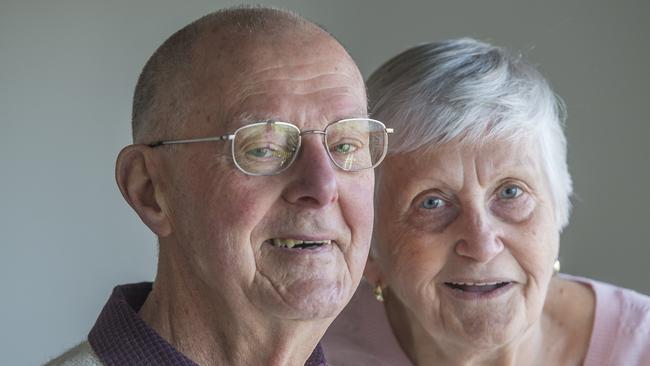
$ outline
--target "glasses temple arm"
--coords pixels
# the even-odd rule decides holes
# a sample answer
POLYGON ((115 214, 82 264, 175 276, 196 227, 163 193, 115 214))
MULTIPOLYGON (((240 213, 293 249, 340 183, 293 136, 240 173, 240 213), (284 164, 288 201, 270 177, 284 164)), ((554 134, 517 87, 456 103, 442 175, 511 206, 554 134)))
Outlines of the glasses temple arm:
POLYGON ((188 139, 175 140, 159 141, 146 145, 153 148, 159 146, 163 145, 178 144, 188 143, 209 142, 213 141, 232 140, 234 137, 234 135, 224 135, 220 136, 202 138, 188 139))

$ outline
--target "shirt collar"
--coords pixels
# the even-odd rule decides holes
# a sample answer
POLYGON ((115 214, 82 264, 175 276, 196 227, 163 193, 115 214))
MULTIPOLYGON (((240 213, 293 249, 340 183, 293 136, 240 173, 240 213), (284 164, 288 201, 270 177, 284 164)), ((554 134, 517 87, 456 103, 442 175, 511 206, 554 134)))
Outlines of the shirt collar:
MULTIPOLYGON (((148 282, 116 286, 89 334, 88 340, 93 349, 103 363, 109 366, 116 365, 138 365, 151 364, 167 366, 197 366, 197 364, 178 351, 144 322, 138 313, 152 288, 152 283, 148 282)), ((320 343, 306 362, 304 366, 325 366, 326 362, 320 343)))

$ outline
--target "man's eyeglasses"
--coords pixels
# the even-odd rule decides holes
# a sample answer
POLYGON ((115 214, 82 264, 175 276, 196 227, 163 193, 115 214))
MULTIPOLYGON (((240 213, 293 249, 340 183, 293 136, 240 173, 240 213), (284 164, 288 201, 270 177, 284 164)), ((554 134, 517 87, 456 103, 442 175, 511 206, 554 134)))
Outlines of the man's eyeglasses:
POLYGON ((220 136, 191 139, 160 141, 147 145, 154 148, 162 145, 231 140, 232 157, 235 164, 243 173, 256 176, 276 175, 288 168, 295 160, 301 145, 301 137, 307 134, 319 134, 323 136, 323 144, 332 162, 341 169, 345 171, 356 171, 373 168, 380 164, 386 155, 388 143, 388 134, 393 133, 393 129, 385 127, 382 122, 367 118, 351 118, 334 122, 326 126, 324 130, 309 130, 301 131, 296 125, 286 122, 272 121, 258 122, 242 126, 230 134, 220 136))

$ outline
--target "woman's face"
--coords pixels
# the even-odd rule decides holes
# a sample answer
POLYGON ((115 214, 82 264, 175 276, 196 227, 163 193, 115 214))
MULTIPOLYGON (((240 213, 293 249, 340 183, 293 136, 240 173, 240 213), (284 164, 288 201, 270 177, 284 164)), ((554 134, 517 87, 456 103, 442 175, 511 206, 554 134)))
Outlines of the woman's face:
POLYGON ((379 184, 378 209, 375 228, 376 256, 367 269, 367 275, 374 270, 381 284, 388 287, 391 295, 386 301, 391 317, 406 318, 411 333, 423 332, 438 342, 455 344, 464 347, 493 348, 521 336, 539 319, 558 250, 559 231, 555 219, 552 197, 536 145, 527 139, 516 143, 503 141, 487 142, 479 146, 450 143, 435 150, 395 156, 385 161, 379 184))

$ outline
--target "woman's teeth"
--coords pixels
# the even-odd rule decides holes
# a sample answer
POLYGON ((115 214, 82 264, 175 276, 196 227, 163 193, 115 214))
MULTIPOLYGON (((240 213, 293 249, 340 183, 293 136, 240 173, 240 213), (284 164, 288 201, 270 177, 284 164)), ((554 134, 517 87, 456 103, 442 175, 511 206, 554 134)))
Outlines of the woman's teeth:
POLYGON ((330 244, 331 240, 308 241, 308 240, 284 239, 272 239, 272 244, 277 247, 288 248, 290 249, 296 247, 300 249, 307 249, 324 245, 330 244))
POLYGON ((445 284, 449 287, 455 289, 463 291, 472 292, 486 292, 494 290, 507 285, 510 282, 484 282, 480 283, 476 282, 446 282, 445 284))

